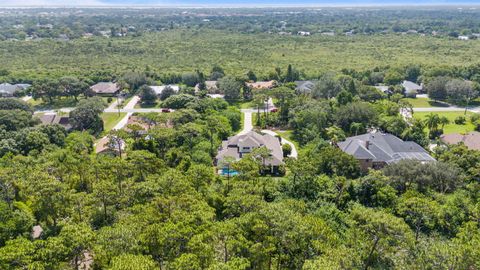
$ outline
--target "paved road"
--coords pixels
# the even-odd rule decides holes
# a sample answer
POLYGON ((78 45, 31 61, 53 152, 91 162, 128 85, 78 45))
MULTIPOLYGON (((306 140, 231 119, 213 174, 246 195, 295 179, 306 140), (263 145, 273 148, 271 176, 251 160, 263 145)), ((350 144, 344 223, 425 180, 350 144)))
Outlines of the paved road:
POLYGON ((113 130, 119 130, 123 128, 127 125, 129 117, 134 113, 127 113, 125 117, 120 120, 113 128, 113 130))
POLYGON ((25 102, 30 101, 28 100, 32 99, 32 96, 25 96, 20 99, 23 100, 25 102))
MULTIPOLYGON (((119 130, 125 127, 127 125, 129 117, 135 112, 127 112, 126 116, 119 121, 113 128, 113 130, 119 130)), ((137 104, 140 99, 138 96, 133 96, 131 100, 124 106, 123 110, 134 110, 135 105, 137 104)), ((118 112, 118 108, 116 111, 118 112)))
POLYGON ((117 109, 117 106, 121 106, 123 103, 124 99, 123 97, 119 97, 119 98, 112 102, 107 108, 109 110, 117 109))
POLYGON ((134 109, 136 104, 137 104, 140 99, 140 97, 136 95, 131 98, 131 100, 122 108, 127 110, 130 109, 134 109))

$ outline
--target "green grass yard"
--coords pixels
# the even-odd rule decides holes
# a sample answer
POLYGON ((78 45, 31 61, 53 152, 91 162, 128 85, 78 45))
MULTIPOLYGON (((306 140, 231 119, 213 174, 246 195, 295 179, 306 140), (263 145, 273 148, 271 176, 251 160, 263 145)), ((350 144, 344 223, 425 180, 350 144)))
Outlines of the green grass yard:
POLYGON ((439 107, 448 107, 448 105, 443 103, 436 102, 428 98, 405 98, 402 100, 407 101, 411 104, 413 108, 420 108, 439 107))
POLYGON ((470 116, 474 113, 468 112, 467 113, 466 118, 467 122, 463 125, 458 125, 454 123, 455 118, 459 116, 464 116, 464 112, 460 112, 415 112, 413 116, 415 118, 423 120, 431 113, 436 114, 440 116, 444 116, 448 118, 451 124, 445 125, 444 130, 444 134, 459 133, 466 133, 474 130, 474 126, 470 121, 470 116))
POLYGON ((115 113, 103 113, 101 116, 104 122, 104 131, 105 133, 108 132, 113 129, 118 122, 126 116, 126 113, 119 113, 121 114, 115 113))
MULTIPOLYGON (((82 96, 78 98, 77 102, 74 98, 70 97, 61 97, 52 101, 52 103, 45 102, 43 99, 31 99, 26 103, 29 103, 34 109, 35 110, 54 110, 64 108, 72 108, 77 106, 78 102, 85 98, 82 96)), ((109 105, 108 98, 109 97, 101 97, 103 101, 107 104, 107 107, 109 105)), ((116 98, 112 98, 112 102, 116 102, 116 98)))

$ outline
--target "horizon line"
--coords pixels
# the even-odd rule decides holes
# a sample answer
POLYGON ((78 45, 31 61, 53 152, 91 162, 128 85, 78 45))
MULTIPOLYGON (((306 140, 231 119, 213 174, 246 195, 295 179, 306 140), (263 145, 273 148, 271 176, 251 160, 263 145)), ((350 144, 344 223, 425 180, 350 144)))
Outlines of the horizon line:
POLYGON ((464 8, 462 7, 476 8, 480 7, 480 3, 424 3, 420 4, 406 3, 401 3, 383 4, 373 3, 371 4, 366 3, 362 4, 325 4, 321 5, 315 4, 239 4, 206 4, 202 5, 180 4, 115 4, 83 5, 6 5, 4 6, 0 4, 0 9, 4 8, 13 9, 42 8, 73 8, 71 9, 80 8, 213 8, 217 9, 228 8, 308 8, 357 8, 368 7, 370 8, 375 7, 379 8, 386 7, 401 7, 405 8, 412 7, 453 7, 464 8))

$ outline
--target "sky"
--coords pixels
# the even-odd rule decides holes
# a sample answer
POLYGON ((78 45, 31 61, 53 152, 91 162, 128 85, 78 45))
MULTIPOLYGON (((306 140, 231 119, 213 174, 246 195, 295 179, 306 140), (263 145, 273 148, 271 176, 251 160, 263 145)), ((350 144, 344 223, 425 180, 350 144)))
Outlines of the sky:
POLYGON ((0 0, 0 7, 3 6, 106 6, 147 5, 172 6, 259 6, 263 5, 268 6, 270 5, 275 6, 350 6, 373 5, 449 5, 472 4, 476 4, 480 5, 480 0, 335 0, 259 0, 0 0))

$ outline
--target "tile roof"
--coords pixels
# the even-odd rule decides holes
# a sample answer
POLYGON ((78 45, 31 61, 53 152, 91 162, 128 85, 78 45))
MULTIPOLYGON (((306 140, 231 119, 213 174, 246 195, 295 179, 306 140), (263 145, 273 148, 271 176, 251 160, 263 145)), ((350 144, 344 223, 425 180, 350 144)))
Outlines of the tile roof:
POLYGON ((246 83, 247 86, 253 89, 270 89, 275 87, 277 83, 276 81, 272 80, 271 81, 267 81, 251 82, 246 83))
POLYGON ((466 134, 461 134, 457 133, 451 134, 445 134, 440 136, 441 141, 448 144, 456 144, 463 143, 468 149, 475 150, 480 150, 480 132, 474 131, 473 131, 466 134))

